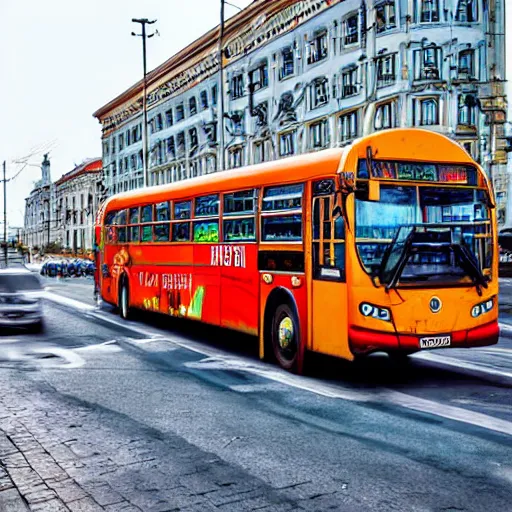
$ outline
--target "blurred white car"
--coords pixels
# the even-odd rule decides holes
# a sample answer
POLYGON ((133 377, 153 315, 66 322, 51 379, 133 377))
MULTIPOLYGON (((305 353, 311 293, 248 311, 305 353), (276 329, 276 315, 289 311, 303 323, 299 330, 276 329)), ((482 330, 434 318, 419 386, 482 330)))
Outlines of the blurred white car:
POLYGON ((21 269, 8 268, 0 270, 0 329, 3 327, 22 327, 29 328, 34 332, 40 332, 43 328, 43 314, 41 302, 43 291, 41 283, 37 275, 27 270, 21 269))

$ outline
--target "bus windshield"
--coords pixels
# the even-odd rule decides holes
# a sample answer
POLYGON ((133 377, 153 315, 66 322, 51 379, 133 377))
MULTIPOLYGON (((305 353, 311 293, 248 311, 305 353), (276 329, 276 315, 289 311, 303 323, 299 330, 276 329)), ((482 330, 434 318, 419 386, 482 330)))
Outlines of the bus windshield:
POLYGON ((366 271, 374 276, 378 276, 383 284, 389 287, 400 285, 405 286, 416 286, 438 284, 472 283, 486 287, 486 276, 490 275, 492 256, 492 238, 489 205, 485 191, 479 189, 424 185, 402 186, 382 184, 380 188, 380 198, 379 202, 356 199, 356 245, 359 256, 366 271))

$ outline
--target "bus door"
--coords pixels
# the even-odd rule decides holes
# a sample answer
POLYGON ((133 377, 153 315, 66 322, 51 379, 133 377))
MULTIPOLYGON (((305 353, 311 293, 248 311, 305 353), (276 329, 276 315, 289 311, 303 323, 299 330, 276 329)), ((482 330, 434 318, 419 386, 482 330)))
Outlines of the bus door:
POLYGON ((332 186, 323 186, 324 190, 329 190, 330 194, 323 194, 318 182, 314 184, 314 190, 312 210, 313 214, 312 231, 312 288, 311 315, 312 337, 309 348, 314 351, 349 359, 353 358, 348 346, 347 322, 348 308, 348 302, 345 267, 345 224, 344 219, 339 208, 335 208, 335 194, 332 186))

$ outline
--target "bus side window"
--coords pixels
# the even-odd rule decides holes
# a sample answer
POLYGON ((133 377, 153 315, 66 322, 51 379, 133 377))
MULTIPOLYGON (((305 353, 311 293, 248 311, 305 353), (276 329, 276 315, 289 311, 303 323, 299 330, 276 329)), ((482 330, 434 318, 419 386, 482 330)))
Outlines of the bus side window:
POLYGON ((269 187, 264 190, 262 205, 261 222, 262 235, 261 240, 265 242, 302 242, 302 201, 304 189, 304 184, 293 184, 274 187, 269 187))
POLYGON ((127 210, 120 210, 116 216, 115 222, 117 226, 117 235, 118 243, 127 243, 127 230, 126 226, 127 222, 127 210))
POLYGON ((140 226, 138 225, 140 220, 140 212, 138 207, 129 209, 129 223, 130 225, 128 229, 128 242, 140 242, 140 226))
POLYGON ((153 239, 153 227, 151 224, 147 225, 153 221, 153 205, 147 205, 141 208, 141 218, 143 224, 141 228, 141 242, 151 242, 153 239))
POLYGON ((223 199, 224 208, 223 211, 223 238, 224 242, 252 242, 256 240, 255 219, 255 214, 257 205, 258 191, 254 189, 247 190, 224 194, 223 199))
POLYGON ((107 244, 113 244, 117 243, 117 234, 115 224, 115 218, 118 212, 111 212, 106 215, 104 225, 105 225, 106 239, 107 244))
POLYGON ((172 242, 190 242, 190 222, 177 222, 172 224, 172 242))
POLYGON ((315 197, 313 208, 313 257, 314 279, 345 281, 345 227, 343 218, 340 214, 332 218, 332 213, 334 202, 333 200, 334 196, 315 197))
POLYGON ((203 243, 219 243, 219 220, 217 219, 215 220, 210 220, 198 221, 194 222, 194 242, 203 243))

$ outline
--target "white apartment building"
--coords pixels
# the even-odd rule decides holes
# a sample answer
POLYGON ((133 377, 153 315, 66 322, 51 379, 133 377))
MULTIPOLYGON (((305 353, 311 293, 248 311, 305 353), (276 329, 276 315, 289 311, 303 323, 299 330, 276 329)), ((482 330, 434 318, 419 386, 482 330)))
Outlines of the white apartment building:
MULTIPOLYGON (((256 0, 226 23, 223 44, 224 112, 220 114, 218 26, 147 75, 150 184, 168 183, 220 170, 219 131, 224 130, 224 169, 347 144, 355 138, 384 128, 418 126, 443 133, 457 140, 486 170, 494 183, 500 224, 504 224, 507 183, 504 125, 506 120, 505 73, 504 0, 278 0, 272 1, 256 0)), ((138 82, 94 113, 103 126, 104 181, 109 195, 143 186, 142 153, 142 82, 138 82)))

